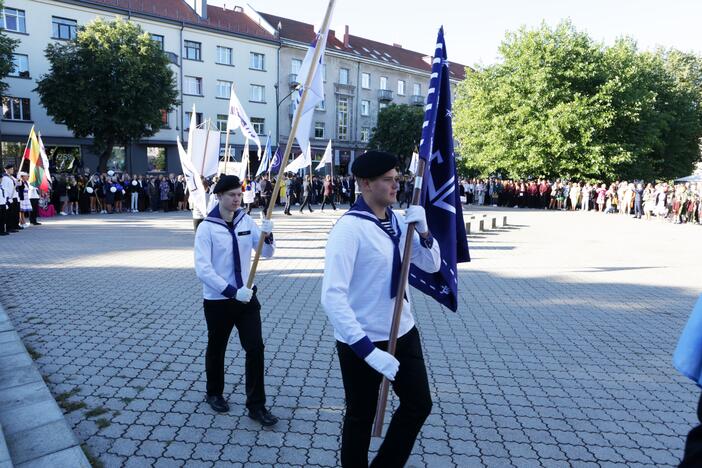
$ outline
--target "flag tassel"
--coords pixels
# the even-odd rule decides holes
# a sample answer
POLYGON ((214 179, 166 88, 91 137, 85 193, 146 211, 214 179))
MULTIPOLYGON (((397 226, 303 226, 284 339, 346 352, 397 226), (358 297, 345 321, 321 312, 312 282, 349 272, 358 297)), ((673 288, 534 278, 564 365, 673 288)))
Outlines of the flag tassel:
MULTIPOLYGON (((316 42, 312 62, 307 76, 305 82, 300 102, 295 113, 294 119, 286 146, 275 186, 265 214, 266 219, 270 219, 272 215, 276 200, 279 193, 282 179, 280 175, 284 174, 287 163, 294 141, 293 135, 296 135, 299 122, 309 90, 317 68, 322 47, 322 41, 326 42, 330 21, 336 0, 329 0, 325 16, 320 29, 325 34, 316 42)), ((265 236, 260 236, 253 261, 251 267, 247 283, 247 287, 252 289, 265 238, 265 236)))
MULTIPOLYGON (((404 247, 398 287, 396 295, 387 352, 394 356, 398 337, 400 323, 404 302, 405 292, 408 281, 411 262, 412 244, 416 223, 410 223, 407 228, 407 232, 404 247)), ((374 437, 381 437, 382 430, 389 392, 389 380, 383 376, 380 388, 372 435, 374 437)), ((422 175, 425 171, 425 159, 419 159, 418 164, 411 204, 415 206, 419 204, 423 186, 423 179, 422 175)))

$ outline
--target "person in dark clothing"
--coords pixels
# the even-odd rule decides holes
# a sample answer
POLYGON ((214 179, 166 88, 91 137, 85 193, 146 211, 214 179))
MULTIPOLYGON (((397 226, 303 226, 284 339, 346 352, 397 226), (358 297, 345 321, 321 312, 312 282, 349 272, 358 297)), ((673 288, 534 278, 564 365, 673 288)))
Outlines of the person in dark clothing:
POLYGON ((302 197, 303 201, 300 207, 300 213, 302 213, 305 206, 309 209, 309 212, 313 212, 313 211, 310 205, 311 200, 312 196, 312 190, 313 190, 311 181, 309 176, 306 176, 302 184, 302 197))

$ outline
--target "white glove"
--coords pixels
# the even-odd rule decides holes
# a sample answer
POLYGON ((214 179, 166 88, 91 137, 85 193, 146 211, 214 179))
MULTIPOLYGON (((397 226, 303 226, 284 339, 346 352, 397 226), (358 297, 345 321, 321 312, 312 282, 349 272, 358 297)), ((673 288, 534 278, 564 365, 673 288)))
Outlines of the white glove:
POLYGON ((265 234, 269 234, 273 232, 274 223, 271 219, 267 219, 263 213, 262 211, 261 216, 261 231, 265 233, 265 234))
POLYGON ((415 222, 417 232, 421 234, 428 232, 428 227, 426 219, 426 215, 425 211, 423 207, 418 205, 410 205, 407 209, 405 213, 405 223, 408 224, 415 222))
POLYGON ((243 303, 248 303, 251 299, 253 295, 253 289, 250 289, 244 286, 240 287, 242 288, 237 289, 236 296, 236 300, 243 303))
POLYGON ((394 356, 377 348, 376 348, 368 355, 363 359, 375 370, 385 376, 388 380, 393 381, 397 372, 398 372, 400 363, 394 356))

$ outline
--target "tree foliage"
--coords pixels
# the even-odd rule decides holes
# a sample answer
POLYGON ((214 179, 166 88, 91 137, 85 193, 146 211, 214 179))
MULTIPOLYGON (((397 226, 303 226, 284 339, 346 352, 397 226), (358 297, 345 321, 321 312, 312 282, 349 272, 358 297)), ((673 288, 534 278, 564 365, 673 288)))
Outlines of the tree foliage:
MULTIPOLYGON (((13 61, 13 53, 19 41, 9 37, 0 29, 0 93, 4 93, 8 87, 8 84, 3 81, 12 71, 14 66, 13 61)), ((2 10, 4 2, 0 1, 0 11, 2 10)))
POLYGON ((454 129, 465 170, 486 174, 498 172, 511 177, 543 176, 594 179, 675 177, 689 174, 695 162, 700 159, 699 139, 702 135, 702 110, 701 106, 702 62, 694 55, 672 50, 639 52, 633 39, 622 38, 609 47, 596 43, 567 21, 553 28, 543 25, 537 30, 522 29, 508 34, 500 47, 501 63, 478 69, 459 85, 454 110, 454 129))
POLYGON ((421 135, 423 116, 423 108, 406 105, 398 105, 392 104, 379 112, 377 126, 373 129, 373 133, 368 144, 368 149, 378 149, 396 154, 400 160, 400 166, 406 170, 409 164, 412 153, 418 145, 421 135))
POLYGON ((157 44, 136 24, 122 20, 108 21, 97 19, 79 30, 76 39, 64 44, 50 44, 45 52, 50 64, 50 72, 42 77, 37 87, 41 102, 51 117, 58 123, 64 124, 78 137, 93 136, 95 149, 100 152, 99 170, 104 171, 114 146, 154 135, 162 126, 162 111, 171 111, 178 102, 173 72, 169 68, 169 60, 157 44))

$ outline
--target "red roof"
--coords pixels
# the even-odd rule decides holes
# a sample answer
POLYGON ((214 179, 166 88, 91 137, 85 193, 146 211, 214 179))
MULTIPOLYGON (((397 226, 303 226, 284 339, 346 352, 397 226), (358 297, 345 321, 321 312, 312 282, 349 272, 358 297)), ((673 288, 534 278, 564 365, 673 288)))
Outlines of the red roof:
POLYGON ((243 12, 211 5, 207 5, 207 19, 202 18, 182 0, 88 0, 81 2, 87 4, 96 4, 130 11, 137 14, 145 14, 171 20, 182 21, 190 25, 196 25, 230 33, 247 35, 270 40, 278 40, 275 36, 270 34, 243 12))
MULTIPOLYGON (((398 46, 390 45, 353 35, 349 35, 349 47, 345 47, 343 35, 336 34, 335 30, 331 30, 327 42, 327 49, 343 52, 390 65, 398 65, 429 72, 431 71, 431 58, 424 54, 406 49, 398 46)), ((265 13, 260 13, 275 29, 281 24, 280 34, 282 38, 305 43, 311 43, 315 36, 314 25, 265 13)), ((465 77, 465 65, 449 61, 451 78, 462 81, 465 77)))

